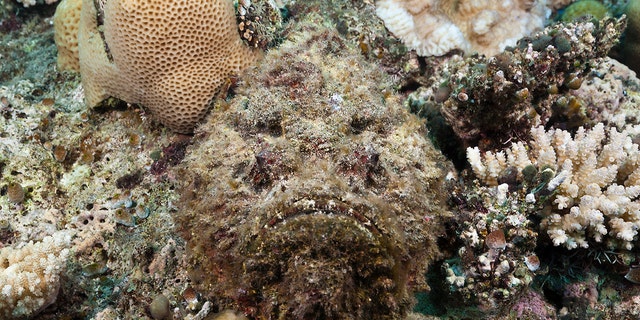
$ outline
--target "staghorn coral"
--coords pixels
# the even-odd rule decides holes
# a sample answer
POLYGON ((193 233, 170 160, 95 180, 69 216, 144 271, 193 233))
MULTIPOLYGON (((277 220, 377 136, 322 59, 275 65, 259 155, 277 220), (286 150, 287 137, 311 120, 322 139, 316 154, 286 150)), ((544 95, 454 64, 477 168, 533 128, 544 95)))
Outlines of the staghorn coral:
POLYGON ((592 246, 604 242, 608 248, 616 250, 631 250, 634 246, 640 224, 640 204, 637 199, 640 194, 640 174, 638 145, 631 141, 638 133, 639 127, 631 127, 621 132, 613 128, 605 129, 601 123, 589 130, 579 129, 573 138, 569 132, 557 129, 546 131, 541 127, 533 128, 531 133, 533 138, 528 147, 522 142, 515 143, 509 148, 495 153, 487 151, 483 156, 477 147, 467 149, 467 156, 474 172, 483 183, 494 186, 510 172, 516 173, 515 181, 528 182, 531 186, 525 200, 530 203, 541 201, 546 207, 538 213, 542 216, 541 225, 556 246, 562 245, 569 249, 592 246), (533 178, 537 173, 546 178, 532 184, 533 178))
POLYGON ((244 45, 238 34, 232 2, 224 0, 175 1, 151 0, 131 0, 109 1, 104 4, 104 10, 97 8, 93 0, 84 0, 80 19, 79 40, 80 69, 87 104, 92 107, 111 95, 131 103, 139 103, 148 108, 156 119, 176 132, 189 133, 208 111, 209 104, 217 93, 226 91, 225 85, 230 77, 252 64, 262 54, 244 45))
POLYGON ((340 319, 347 318, 374 319, 400 318, 408 312, 412 303, 411 292, 423 288, 425 267, 439 254, 434 240, 440 229, 439 220, 449 214, 443 206, 442 177, 450 166, 424 137, 422 123, 403 109, 397 96, 386 90, 392 83, 375 65, 365 60, 360 51, 338 31, 327 27, 327 19, 316 12, 305 15, 278 50, 271 50, 257 69, 242 77, 234 99, 222 105, 196 133, 195 142, 177 173, 189 183, 184 185, 177 222, 190 247, 193 285, 223 308, 235 308, 254 318, 340 319), (362 82, 363 77, 377 84, 372 86, 362 82))
POLYGON ((71 236, 69 232, 60 231, 51 236, 47 236, 40 242, 30 242, 20 247, 6 247, 0 249, 0 316, 4 319, 25 319, 33 316, 55 301, 60 287, 60 273, 64 270, 67 257, 69 253, 69 247, 71 236))
POLYGON ((478 52, 485 55, 492 56, 502 51, 505 47, 514 45, 518 39, 542 29, 549 11, 544 0, 496 1, 489 1, 467 0, 462 1, 440 0, 381 0, 376 3, 378 16, 384 20, 386 26, 393 34, 399 38, 411 49, 415 49, 419 56, 440 56, 456 49, 469 53, 478 52))

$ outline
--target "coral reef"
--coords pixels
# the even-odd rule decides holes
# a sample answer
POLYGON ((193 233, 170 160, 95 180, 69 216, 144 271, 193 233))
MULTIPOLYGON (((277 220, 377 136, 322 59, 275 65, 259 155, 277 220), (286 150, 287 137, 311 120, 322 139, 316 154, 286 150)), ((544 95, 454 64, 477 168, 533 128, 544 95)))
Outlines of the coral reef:
POLYGON ((580 88, 590 76, 589 72, 617 41, 624 26, 623 21, 610 18, 597 23, 583 22, 552 26, 530 38, 523 38, 515 48, 506 51, 491 58, 477 57, 449 59, 425 85, 429 86, 413 94, 411 107, 415 112, 429 114, 428 109, 434 109, 443 116, 464 147, 477 146, 482 150, 495 149, 511 141, 527 140, 529 127, 540 124, 576 128, 590 119, 581 111, 582 106, 570 91, 580 88))
POLYGON ((217 106, 206 124, 200 127, 179 172, 189 182, 184 185, 178 222, 190 249, 192 262, 191 279, 198 289, 223 308, 233 308, 255 318, 351 318, 370 319, 401 318, 411 309, 413 291, 426 289, 423 275, 429 262, 439 254, 434 240, 439 233, 441 219, 449 214, 443 204, 443 177, 450 166, 425 138, 421 122, 402 108, 398 97, 387 89, 392 83, 374 64, 366 61, 356 44, 348 41, 335 29, 326 27, 328 18, 312 13, 300 18, 281 46, 269 52, 262 63, 242 77, 231 101, 217 106), (361 79, 368 79, 376 86, 365 85, 361 79))
POLYGON ((260 56, 259 52, 246 46, 238 35, 232 2, 224 0, 212 0, 184 3, 176 3, 157 0, 132 1, 108 1, 103 8, 96 8, 94 1, 85 0, 82 5, 79 35, 80 68, 87 104, 92 107, 112 95, 129 103, 139 103, 148 108, 156 119, 176 132, 189 133, 208 111, 210 102, 217 93, 226 94, 225 85, 233 75, 250 65, 260 56))
MULTIPOLYGON (((74 40, 76 17, 61 13, 71 24, 52 22, 53 6, 37 0, 32 8, 12 0, 0 5, 0 232, 0 257, 32 252, 60 236, 65 244, 38 261, 48 279, 19 293, 20 286, 0 286, 0 318, 65 319, 229 319, 314 317, 420 319, 518 318, 537 319, 636 319, 640 313, 639 259, 637 241, 617 238, 633 234, 635 197, 630 193, 617 197, 618 217, 611 211, 614 186, 627 190, 635 157, 610 156, 613 162, 604 167, 605 146, 614 141, 635 151, 639 112, 640 84, 633 71, 604 55, 624 24, 617 20, 565 22, 490 59, 452 54, 441 57, 420 57, 387 31, 372 1, 307 1, 237 0, 229 24, 241 48, 267 49, 266 58, 243 76, 225 80, 207 123, 192 136, 177 134, 153 123, 154 113, 112 98, 93 108, 87 107, 78 75, 55 68, 54 27, 67 26, 68 39, 74 40), (585 161, 596 159, 595 173, 616 173, 599 192, 582 178, 564 176, 563 166, 537 165, 532 136, 565 137, 568 145, 577 144, 602 126, 603 138, 585 161), (440 147, 473 146, 486 155, 519 143, 520 155, 532 163, 519 170, 514 164, 481 182, 468 170, 454 172, 447 160, 428 143, 427 135, 440 147), (599 224, 574 219, 572 212, 601 210, 607 234, 597 241, 599 224), (560 185, 548 190, 555 177, 579 186, 577 197, 563 200, 560 185), (548 230, 572 228, 565 243, 555 246, 548 230), (405 105, 427 118, 426 124, 408 113, 400 103, 406 96, 405 105), (588 247, 566 248, 582 236, 588 247), (473 136, 458 136, 469 122, 473 136), (615 217, 631 223, 624 233, 615 217), (529 132, 533 125, 544 124, 545 128, 529 132), (567 208, 558 209, 558 199, 566 202, 567 208), (26 308, 14 308, 19 299, 26 308), (559 214, 559 225, 550 220, 559 214)), ((103 44, 105 11, 97 10, 95 40, 103 44)), ((11 266, 27 272, 35 255, 26 255, 11 266)), ((624 0, 606 0, 601 2, 616 16, 624 0)), ((547 1, 549 8, 565 7, 571 0, 547 1)), ((572 160, 573 169, 584 173, 590 166, 572 160)))
POLYGON ((549 11, 544 0, 538 1, 510 1, 506 2, 469 0, 460 1, 440 0, 436 1, 428 0, 381 0, 376 3, 378 15, 384 20, 386 27, 406 44, 409 49, 415 49, 419 56, 440 56, 457 49, 469 53, 477 52, 485 55, 492 56, 502 51, 505 47, 515 45, 517 40, 543 28, 549 11))
POLYGON ((527 148, 522 142, 512 144, 511 148, 495 153, 489 151, 482 156, 478 148, 468 149, 468 158, 475 174, 487 185, 496 185, 500 180, 508 182, 511 171, 515 172, 515 180, 511 183, 525 183, 530 184, 535 174, 546 175, 543 184, 535 186, 525 197, 528 202, 547 201, 547 209, 542 211, 542 226, 556 246, 562 245, 570 249, 588 246, 603 242, 611 249, 632 249, 637 238, 637 230, 640 226, 639 204, 636 199, 640 192, 640 185, 638 163, 638 145, 632 142, 632 137, 636 137, 639 129, 634 126, 619 133, 614 127, 606 130, 601 123, 589 130, 579 129, 574 138, 568 132, 559 129, 546 131, 541 127, 533 128, 531 132, 533 139, 527 148))

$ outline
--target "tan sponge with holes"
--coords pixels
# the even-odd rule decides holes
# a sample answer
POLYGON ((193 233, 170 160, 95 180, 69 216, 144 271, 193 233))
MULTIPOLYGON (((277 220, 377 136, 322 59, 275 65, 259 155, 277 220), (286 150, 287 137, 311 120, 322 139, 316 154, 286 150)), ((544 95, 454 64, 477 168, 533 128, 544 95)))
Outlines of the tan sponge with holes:
POLYGON ((78 29, 81 10, 82 0, 63 0, 58 4, 53 20, 55 33, 54 38, 58 51, 57 63, 59 71, 69 70, 79 72, 78 43, 78 29))
POLYGON ((138 103, 148 108, 156 119, 174 131, 182 133, 190 133, 207 112, 210 102, 232 75, 254 63, 261 53, 244 45, 238 33, 232 0, 107 0, 103 9, 97 9, 93 0, 83 0, 79 32, 79 49, 80 69, 86 100, 89 106, 94 106, 106 98, 112 96, 130 103, 138 103), (102 28, 97 24, 100 16, 104 21, 102 28))

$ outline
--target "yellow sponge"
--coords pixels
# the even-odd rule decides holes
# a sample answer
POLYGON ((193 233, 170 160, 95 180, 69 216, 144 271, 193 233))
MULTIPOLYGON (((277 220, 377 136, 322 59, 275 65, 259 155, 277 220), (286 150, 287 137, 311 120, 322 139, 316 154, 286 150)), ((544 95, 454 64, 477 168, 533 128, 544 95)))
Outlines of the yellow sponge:
POLYGON ((245 46, 238 33, 232 0, 110 0, 104 6, 104 34, 100 34, 97 18, 98 13, 93 0, 83 0, 79 36, 80 69, 87 103, 94 106, 107 97, 114 96, 130 103, 139 103, 147 107, 155 118, 174 131, 189 134, 207 112, 210 102, 229 77, 250 65, 260 56, 260 52, 245 46))
POLYGON ((79 71, 78 44, 78 29, 82 4, 82 0, 62 0, 59 4, 53 17, 55 34, 54 38, 58 51, 57 63, 59 70, 64 71, 64 70, 79 71))

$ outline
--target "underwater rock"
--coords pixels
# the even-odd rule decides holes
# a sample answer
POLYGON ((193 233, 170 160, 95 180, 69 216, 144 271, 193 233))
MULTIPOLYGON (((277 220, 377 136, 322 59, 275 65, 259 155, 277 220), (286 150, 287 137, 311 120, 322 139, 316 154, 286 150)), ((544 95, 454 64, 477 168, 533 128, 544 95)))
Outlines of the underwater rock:
POLYGON ((510 141, 526 140, 530 126, 535 124, 556 125, 575 128, 590 120, 580 112, 581 105, 577 99, 572 99, 571 91, 579 88, 589 73, 617 42, 625 25, 623 20, 609 18, 596 22, 578 22, 551 26, 531 37, 520 40, 516 48, 510 48, 492 58, 477 56, 458 61, 451 59, 435 78, 430 89, 436 102, 412 107, 418 114, 425 114, 425 107, 438 109, 464 146, 478 146, 482 151, 491 150, 506 144, 510 141))
POLYGON ((271 50, 259 65, 240 80, 235 97, 228 103, 219 103, 207 122, 198 130, 177 173, 185 183, 176 220, 190 250, 192 286, 218 304, 219 311, 229 308, 260 319, 397 319, 407 314, 413 303, 412 291, 427 289, 424 276, 427 265, 440 255, 435 240, 442 233, 440 221, 449 214, 445 207, 444 177, 451 166, 425 137, 424 124, 400 105, 400 97, 391 92, 392 82, 375 64, 367 61, 360 50, 316 13, 310 13, 293 27, 289 37, 278 49, 271 50))

